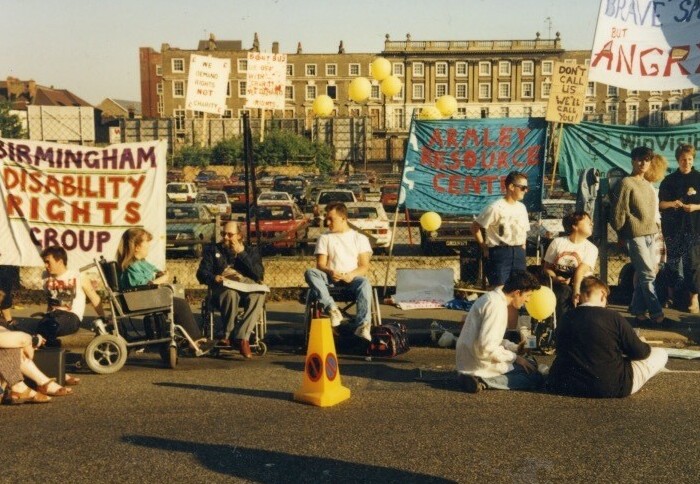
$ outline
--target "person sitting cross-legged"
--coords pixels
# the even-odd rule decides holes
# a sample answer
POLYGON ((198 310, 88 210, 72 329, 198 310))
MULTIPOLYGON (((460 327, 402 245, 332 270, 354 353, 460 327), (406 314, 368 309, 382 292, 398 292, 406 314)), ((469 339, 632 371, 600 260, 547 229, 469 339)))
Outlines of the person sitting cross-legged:
POLYGON ((637 392, 651 378, 664 368, 669 356, 663 348, 653 348, 641 341, 627 320, 614 310, 606 308, 608 288, 600 279, 590 276, 582 280, 579 305, 564 315, 556 330, 556 357, 550 370, 546 385, 550 392, 572 396, 602 398, 616 398, 628 396, 637 392))
POLYGON ((372 298, 372 287, 366 275, 368 271, 372 251, 368 238, 364 235, 350 228, 347 218, 347 208, 343 203, 335 202, 327 205, 325 220, 329 231, 319 237, 316 246, 316 268, 305 271, 305 278, 314 297, 323 307, 329 316, 333 327, 339 326, 343 321, 343 315, 330 294, 327 286, 346 287, 355 295, 357 311, 355 317, 355 335, 371 342, 371 321, 370 310, 372 298))

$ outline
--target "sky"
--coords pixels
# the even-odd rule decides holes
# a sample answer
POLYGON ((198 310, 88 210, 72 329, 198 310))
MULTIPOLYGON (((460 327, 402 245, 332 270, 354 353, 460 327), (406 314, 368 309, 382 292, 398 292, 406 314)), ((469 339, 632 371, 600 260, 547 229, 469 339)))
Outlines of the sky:
POLYGON ((599 4, 598 0, 320 0, 115 0, 0 0, 2 23, 0 27, 0 80, 12 76, 24 80, 33 79, 41 85, 67 89, 95 106, 106 98, 140 101, 139 47, 151 47, 158 51, 163 43, 185 49, 195 49, 200 39, 207 39, 212 32, 218 40, 242 40, 244 48, 251 48, 254 32, 258 33, 262 51, 270 51, 272 42, 279 41, 281 53, 294 53, 300 41, 305 53, 335 53, 342 39, 346 52, 377 53, 383 49, 385 34, 389 34, 391 40, 405 40, 407 32, 415 40, 469 40, 534 39, 537 31, 545 39, 560 31, 564 49, 591 49, 599 4))

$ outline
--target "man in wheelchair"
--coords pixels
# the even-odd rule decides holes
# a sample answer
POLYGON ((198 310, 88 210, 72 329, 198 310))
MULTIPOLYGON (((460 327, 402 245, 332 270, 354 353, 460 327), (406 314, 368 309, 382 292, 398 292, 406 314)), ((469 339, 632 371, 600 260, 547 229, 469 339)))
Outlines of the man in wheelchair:
POLYGON ((264 276, 264 267, 258 250, 254 247, 244 244, 243 236, 238 223, 234 221, 230 221, 225 224, 222 234, 222 242, 206 246, 196 275, 199 282, 208 286, 210 290, 212 304, 220 310, 225 327, 225 332, 220 344, 224 346, 235 346, 246 359, 252 357, 249 341, 257 322, 262 316, 264 309, 265 293, 248 292, 227 287, 227 281, 235 281, 243 283, 261 283, 264 276), (238 328, 236 328, 236 318, 239 306, 245 309, 238 328))
POLYGON ((339 326, 343 320, 343 315, 328 290, 328 285, 347 287, 355 296, 357 309, 355 320, 355 335, 368 341, 372 340, 370 331, 371 323, 370 306, 372 302, 372 287, 366 276, 372 251, 368 238, 364 235, 350 228, 347 219, 347 208, 343 203, 335 202, 327 205, 325 219, 329 231, 319 237, 316 245, 315 254, 317 258, 316 268, 305 271, 305 278, 314 297, 323 307, 329 316, 333 327, 339 326))

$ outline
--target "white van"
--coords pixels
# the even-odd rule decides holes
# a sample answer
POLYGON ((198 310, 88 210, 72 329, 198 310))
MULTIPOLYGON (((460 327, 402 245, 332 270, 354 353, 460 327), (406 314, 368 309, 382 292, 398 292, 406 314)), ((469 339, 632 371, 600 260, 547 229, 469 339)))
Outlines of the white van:
POLYGON ((195 201, 197 190, 195 183, 177 182, 171 182, 166 185, 166 193, 169 202, 184 203, 191 203, 195 201))

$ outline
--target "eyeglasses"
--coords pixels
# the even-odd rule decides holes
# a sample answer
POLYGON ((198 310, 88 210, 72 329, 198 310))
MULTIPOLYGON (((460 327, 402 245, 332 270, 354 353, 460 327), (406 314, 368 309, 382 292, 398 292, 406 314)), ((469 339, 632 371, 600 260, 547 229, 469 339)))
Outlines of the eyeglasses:
POLYGON ((513 184, 513 186, 523 191, 528 191, 529 189, 528 185, 523 185, 513 184))
POLYGON ((238 234, 237 233, 237 232, 222 232, 222 236, 225 237, 233 237, 238 234))

